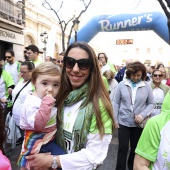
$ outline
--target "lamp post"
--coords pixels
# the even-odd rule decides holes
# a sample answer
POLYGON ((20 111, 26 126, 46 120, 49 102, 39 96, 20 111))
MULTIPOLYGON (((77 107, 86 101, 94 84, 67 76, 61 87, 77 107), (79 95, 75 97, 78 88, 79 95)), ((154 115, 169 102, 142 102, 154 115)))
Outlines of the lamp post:
POLYGON ((43 47, 44 53, 44 60, 45 62, 46 54, 46 49, 47 51, 46 46, 48 39, 48 35, 46 31, 44 31, 44 32, 40 34, 41 41, 44 43, 44 49, 43 47))
POLYGON ((75 43, 77 40, 77 33, 80 21, 76 18, 77 19, 73 20, 73 24, 74 24, 73 30, 75 31, 75 43))

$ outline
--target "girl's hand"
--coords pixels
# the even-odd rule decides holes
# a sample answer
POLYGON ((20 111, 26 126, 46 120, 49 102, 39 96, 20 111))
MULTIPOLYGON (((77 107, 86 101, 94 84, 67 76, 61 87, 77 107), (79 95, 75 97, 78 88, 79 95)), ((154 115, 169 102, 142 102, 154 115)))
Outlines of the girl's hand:
POLYGON ((29 162, 30 164, 30 168, 36 170, 43 170, 41 169, 45 170, 48 170, 51 166, 53 159, 53 155, 52 157, 51 153, 39 153, 41 154, 37 154, 26 156, 26 158, 29 162))
POLYGON ((48 93, 45 95, 51 98, 56 101, 56 100, 52 95, 51 93, 48 93))
POLYGON ((135 117, 135 122, 137 123, 141 123, 144 119, 142 115, 140 114, 136 116, 135 117))
POLYGON ((53 98, 52 94, 50 93, 48 93, 45 95, 53 98))

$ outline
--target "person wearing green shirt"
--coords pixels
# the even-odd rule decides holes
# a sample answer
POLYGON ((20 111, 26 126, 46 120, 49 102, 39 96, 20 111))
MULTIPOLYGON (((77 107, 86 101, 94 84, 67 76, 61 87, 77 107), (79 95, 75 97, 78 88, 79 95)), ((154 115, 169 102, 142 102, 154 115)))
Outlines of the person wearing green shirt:
POLYGON ((12 108, 12 98, 11 93, 12 95, 12 88, 13 90, 15 86, 14 83, 12 76, 9 74, 11 73, 9 73, 2 68, 2 66, 0 66, 0 102, 4 105, 5 109, 4 118, 5 120, 7 113, 8 115, 9 110, 10 112, 12 108))
POLYGON ((5 71, 9 72, 12 77, 14 81, 15 86, 18 82, 20 78, 20 67, 21 63, 17 61, 15 61, 15 54, 13 50, 10 49, 6 51, 5 54, 6 61, 3 67, 5 71))
POLYGON ((140 138, 137 146, 135 152, 136 154, 134 162, 134 170, 150 170, 148 169, 155 170, 166 170, 170 169, 170 118, 170 92, 168 92, 164 99, 162 106, 162 110, 161 114, 158 115, 151 118, 147 123, 140 138))
POLYGON ((39 54, 39 50, 37 46, 35 45, 28 45, 30 46, 26 47, 27 53, 27 55, 30 61, 32 61, 34 63, 35 67, 40 64, 44 62, 38 58, 39 54))

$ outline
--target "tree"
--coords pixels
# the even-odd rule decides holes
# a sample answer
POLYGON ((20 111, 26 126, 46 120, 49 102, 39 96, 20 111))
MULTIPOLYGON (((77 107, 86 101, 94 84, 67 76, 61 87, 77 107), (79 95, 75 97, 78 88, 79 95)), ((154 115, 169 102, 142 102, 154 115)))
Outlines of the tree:
POLYGON ((61 2, 60 6, 58 10, 55 10, 48 1, 49 0, 44 0, 44 2, 42 4, 45 8, 54 12, 57 17, 59 25, 60 25, 60 27, 62 35, 62 51, 65 51, 66 50, 65 45, 66 44, 65 41, 65 34, 66 28, 67 30, 69 25, 72 21, 72 24, 70 28, 67 42, 67 47, 68 47, 71 37, 71 35, 73 31, 73 29, 76 23, 76 21, 79 21, 79 19, 83 13, 85 13, 91 3, 91 0, 87 3, 86 4, 85 0, 79 0, 83 3, 84 9, 80 11, 80 12, 76 17, 75 15, 69 19, 68 20, 68 21, 63 20, 59 15, 59 11, 60 11, 62 7, 64 2, 63 1, 63 0, 61 2))
POLYGON ((167 18, 167 22, 169 33, 169 45, 170 43, 170 12, 168 11, 168 7, 170 10, 170 0, 165 0, 166 4, 167 2, 167 7, 165 4, 162 0, 158 0, 161 6, 164 11, 165 15, 166 13, 167 18))

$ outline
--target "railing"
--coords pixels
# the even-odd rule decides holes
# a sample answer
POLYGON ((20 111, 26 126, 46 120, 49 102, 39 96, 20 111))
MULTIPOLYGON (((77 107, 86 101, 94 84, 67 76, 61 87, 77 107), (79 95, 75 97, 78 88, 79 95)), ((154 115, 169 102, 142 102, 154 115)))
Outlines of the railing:
POLYGON ((23 1, 18 1, 16 4, 10 0, 0 0, 0 18, 2 18, 6 20, 8 20, 22 26, 25 26, 25 13, 24 6, 22 2, 23 1))

